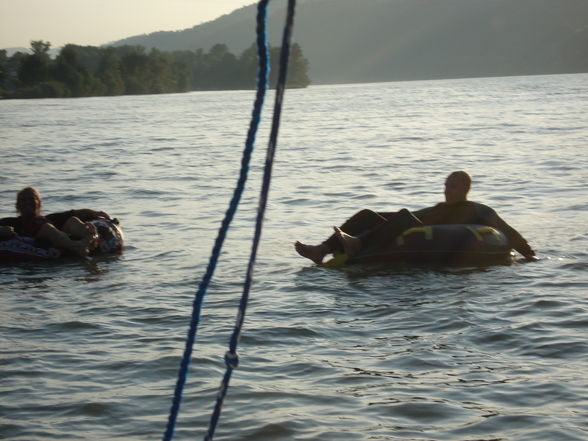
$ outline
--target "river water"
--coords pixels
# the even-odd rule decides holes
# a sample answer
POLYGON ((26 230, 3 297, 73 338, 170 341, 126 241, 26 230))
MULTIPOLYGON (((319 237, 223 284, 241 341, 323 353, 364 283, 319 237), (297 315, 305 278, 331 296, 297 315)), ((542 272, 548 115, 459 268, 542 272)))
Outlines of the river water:
MULTIPOLYGON (((240 351, 241 364, 233 376, 215 440, 452 440, 588 440, 588 146, 588 74, 568 75, 321 86, 286 92, 272 189, 240 351), (352 267, 336 270, 317 267, 294 253, 293 241, 317 243, 360 207, 386 211, 421 208, 441 201, 444 177, 455 169, 466 169, 475 178, 470 198, 488 204, 527 238, 542 259, 538 262, 479 268, 413 267, 352 267)), ((163 434, 188 327, 193 297, 236 180, 254 95, 254 91, 224 91, 167 95, 0 101, 0 213, 13 216, 16 191, 29 184, 42 190, 45 213, 75 208, 101 209, 120 219, 128 243, 123 256, 81 261, 0 266, 0 438, 12 440, 158 440, 163 434)), ((248 184, 206 300, 175 439, 202 439, 224 368, 223 357, 234 322, 250 246, 272 106, 269 97, 248 184)))

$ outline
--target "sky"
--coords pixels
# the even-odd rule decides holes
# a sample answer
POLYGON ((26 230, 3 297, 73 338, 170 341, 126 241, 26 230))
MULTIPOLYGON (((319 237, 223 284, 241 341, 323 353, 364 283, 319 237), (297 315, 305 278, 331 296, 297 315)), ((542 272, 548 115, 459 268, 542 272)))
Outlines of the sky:
POLYGON ((243 6, 257 3, 256 0, 76 0, 0 0, 0 48, 30 47, 30 40, 50 41, 52 48, 58 48, 68 43, 97 46, 128 37, 159 31, 169 31, 186 29, 219 17, 243 6))

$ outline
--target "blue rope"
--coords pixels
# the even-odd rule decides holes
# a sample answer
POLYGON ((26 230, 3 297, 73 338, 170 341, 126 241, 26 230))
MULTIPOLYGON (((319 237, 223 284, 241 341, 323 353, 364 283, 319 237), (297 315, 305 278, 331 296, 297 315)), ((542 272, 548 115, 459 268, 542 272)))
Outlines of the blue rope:
POLYGON ((187 377, 194 343, 203 302, 206 292, 213 275, 228 229, 236 211, 245 186, 256 135, 260 120, 266 91, 268 86, 269 70, 269 53, 266 24, 267 20, 267 6, 270 0, 261 0, 258 5, 257 20, 258 71, 257 86, 257 92, 245 146, 242 158, 239 178, 227 211, 220 227, 204 277, 200 283, 194 299, 191 319, 184 352, 181 363, 167 425, 163 440, 171 441, 173 437, 183 392, 187 377))
POLYGON ((217 401, 211 419, 205 441, 212 441, 233 370, 238 367, 239 359, 236 351, 245 317, 253 276, 253 272, 262 231, 264 216, 267 204, 277 143, 283 99, 286 83, 291 39, 295 9, 296 0, 289 0, 286 22, 283 34, 280 58, 280 63, 270 138, 266 155, 263 179, 260 195, 254 236, 242 295, 237 315, 236 322, 229 344, 229 349, 225 355, 226 370, 217 397, 217 401))

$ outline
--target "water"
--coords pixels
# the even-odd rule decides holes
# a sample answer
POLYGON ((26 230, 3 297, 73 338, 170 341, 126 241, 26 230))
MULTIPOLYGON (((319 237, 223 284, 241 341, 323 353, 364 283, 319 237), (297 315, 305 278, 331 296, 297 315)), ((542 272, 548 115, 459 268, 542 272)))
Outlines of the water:
MULTIPOLYGON (((587 332, 588 328, 588 158, 588 75, 571 75, 327 86, 287 91, 270 200, 247 318, 239 349, 242 364, 234 374, 215 440, 588 440, 587 332), (409 267, 364 267, 333 270, 318 268, 296 255, 291 245, 296 239, 315 244, 360 207, 387 210, 420 208, 441 201, 444 177, 454 169, 465 169, 475 177, 471 199, 489 204, 525 236, 543 259, 537 263, 479 268, 409 267)), ((157 440, 163 435, 184 342, 193 298, 236 179, 254 94, 251 90, 170 95, 0 102, 0 213, 13 215, 16 190, 31 184, 43 192, 45 213, 85 207, 104 210, 120 219, 128 240, 125 255, 86 262, 0 266, 0 404, 0 438, 14 440, 157 440)), ((249 250, 272 104, 266 106, 248 186, 208 294, 175 439, 202 439, 224 367, 222 358, 232 329, 249 250)))

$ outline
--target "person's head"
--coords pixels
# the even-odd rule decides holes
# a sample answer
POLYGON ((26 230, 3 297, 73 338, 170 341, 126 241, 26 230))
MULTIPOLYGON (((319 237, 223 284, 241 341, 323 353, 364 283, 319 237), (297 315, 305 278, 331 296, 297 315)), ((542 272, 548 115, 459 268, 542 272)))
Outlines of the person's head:
POLYGON ((467 195, 471 186, 471 178, 469 174, 464 171, 455 171, 448 176, 445 182, 445 199, 447 203, 454 203, 467 200, 467 195))
POLYGON ((18 192, 17 197, 16 206, 17 212, 22 215, 29 216, 36 216, 40 215, 42 203, 40 194, 35 188, 31 187, 27 187, 18 192))

